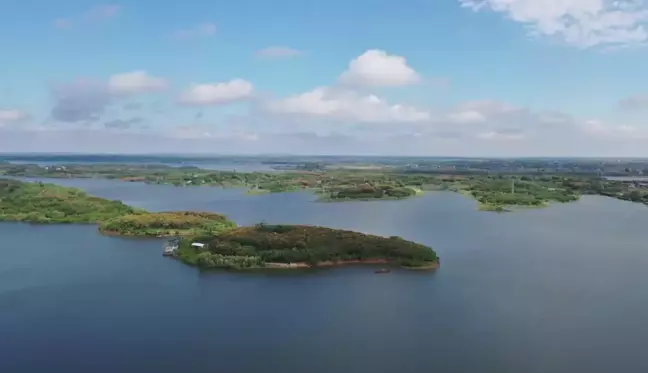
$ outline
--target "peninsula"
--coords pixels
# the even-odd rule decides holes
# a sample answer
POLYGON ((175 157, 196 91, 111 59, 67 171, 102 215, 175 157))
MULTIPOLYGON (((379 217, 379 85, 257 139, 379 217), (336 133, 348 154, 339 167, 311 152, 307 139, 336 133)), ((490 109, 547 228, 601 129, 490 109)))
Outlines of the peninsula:
POLYGON ((38 182, 25 182, 7 179, 0 179, 0 221, 14 221, 38 223, 100 223, 109 219, 129 214, 141 213, 144 211, 126 205, 119 201, 112 201, 90 195, 80 189, 66 187, 38 182))
POLYGON ((435 252, 429 247, 396 237, 389 238, 349 231, 304 225, 269 225, 262 223, 249 227, 240 227, 223 215, 209 212, 177 211, 153 213, 131 207, 119 201, 112 201, 89 195, 80 189, 64 187, 45 183, 0 179, 0 221, 15 221, 37 223, 98 223, 100 232, 108 235, 158 237, 182 237, 174 256, 186 263, 204 268, 250 269, 267 268, 300 268, 323 267, 355 263, 392 265, 420 269, 433 269, 438 267, 439 260, 435 252))
POLYGON ((194 236, 210 234, 216 234, 225 230, 237 227, 236 223, 230 220, 223 215, 209 212, 179 211, 173 211, 169 212, 128 214, 110 219, 101 223, 98 229, 103 233, 109 235, 135 236, 171 237, 176 236, 194 236))

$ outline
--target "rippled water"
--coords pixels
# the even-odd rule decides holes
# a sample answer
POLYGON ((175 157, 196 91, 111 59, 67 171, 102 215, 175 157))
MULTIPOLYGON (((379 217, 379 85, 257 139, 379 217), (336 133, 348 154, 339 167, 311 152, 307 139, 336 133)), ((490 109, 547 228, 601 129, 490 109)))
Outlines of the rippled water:
POLYGON ((37 226, 10 223, 0 224, 0 372, 300 372, 447 372, 468 373, 535 372, 550 373, 648 372, 648 356, 644 353, 648 332, 648 244, 648 209, 644 206, 601 197, 586 197, 576 203, 506 214, 477 212, 474 202, 459 195, 439 192, 403 201, 316 203, 308 192, 245 196, 241 189, 179 188, 100 180, 58 180, 64 184, 83 188, 94 194, 153 210, 192 209, 223 212, 243 225, 258 222, 315 224, 385 235, 397 235, 435 247, 441 257, 442 268, 434 274, 402 271, 380 276, 363 267, 319 271, 311 273, 245 274, 202 272, 161 256, 161 241, 101 237, 93 226, 37 226))

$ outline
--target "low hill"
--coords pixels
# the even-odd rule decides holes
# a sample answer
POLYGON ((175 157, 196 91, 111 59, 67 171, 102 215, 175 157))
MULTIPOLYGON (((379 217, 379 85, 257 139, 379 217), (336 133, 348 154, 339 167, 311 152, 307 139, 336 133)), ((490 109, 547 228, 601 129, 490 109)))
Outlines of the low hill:
POLYGON ((128 236, 192 236, 216 234, 228 229, 236 228, 237 224, 228 219, 224 215, 208 212, 176 211, 171 212, 147 213, 133 214, 117 217, 104 222, 100 225, 100 231, 106 234, 128 236))
POLYGON ((396 237, 387 238, 350 231, 303 225, 274 225, 259 224, 255 226, 233 229, 216 236, 199 237, 191 241, 206 244, 206 250, 196 249, 190 245, 190 241, 186 240, 182 243, 178 255, 187 262, 204 267, 247 268, 279 266, 276 264, 292 264, 299 267, 325 266, 358 262, 391 264, 415 268, 430 268, 438 266, 438 258, 435 252, 429 247, 396 237))
POLYGON ((136 214, 138 210, 118 201, 113 201, 89 195, 80 189, 64 187, 51 184, 36 182, 25 182, 8 179, 0 179, 0 221, 20 221, 38 223, 96 223, 127 214, 136 214))

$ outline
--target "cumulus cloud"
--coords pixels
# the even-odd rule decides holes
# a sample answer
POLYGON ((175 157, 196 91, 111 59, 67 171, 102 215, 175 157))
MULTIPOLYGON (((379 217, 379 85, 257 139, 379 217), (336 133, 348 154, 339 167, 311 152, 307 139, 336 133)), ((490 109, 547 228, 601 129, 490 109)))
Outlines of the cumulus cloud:
POLYGON ((390 104, 375 95, 363 95, 351 90, 337 89, 326 87, 320 87, 308 92, 267 103, 267 109, 275 113, 294 114, 348 121, 367 122, 418 122, 430 119, 430 114, 424 110, 420 110, 412 106, 399 104, 390 104))
POLYGON ((624 99, 619 102, 619 106, 624 109, 629 109, 633 110, 638 109, 648 109, 648 95, 635 95, 637 96, 632 96, 624 99))
POLYGON ((580 122, 579 125, 584 134, 610 141, 629 141, 644 140, 648 139, 648 127, 629 124, 613 124, 594 119, 591 119, 580 122))
POLYGON ((217 26, 213 23, 203 23, 192 27, 180 30, 175 32, 174 36, 179 39, 194 39, 201 38, 210 37, 215 35, 217 31, 217 26))
POLYGON ((112 75, 109 79, 108 84, 108 89, 117 94, 131 94, 157 92, 167 89, 169 84, 166 79, 149 75, 146 71, 140 70, 130 72, 112 75))
POLYGON ((648 16, 648 7, 645 0, 458 0, 461 6, 475 11, 488 10, 504 14, 512 20, 528 26, 534 36, 544 36, 556 38, 568 44, 584 48, 599 46, 622 46, 648 42, 648 32, 645 27, 648 16))
POLYGON ((251 82, 241 79, 233 79, 226 82, 214 83, 194 84, 180 94, 179 103, 186 105, 219 105, 248 99, 254 96, 254 88, 251 82))
POLYGON ((372 49, 366 51, 360 56, 354 59, 350 62, 347 70, 340 77, 340 81, 345 84, 356 86, 364 86, 373 87, 384 86, 389 87, 410 85, 419 82, 421 79, 420 75, 412 68, 408 65, 407 61, 404 57, 390 54, 383 50, 372 49))
POLYGON ((453 133, 455 137, 474 137, 484 140, 517 140, 538 132, 554 131, 559 128, 566 131, 573 123, 573 119, 561 113, 549 112, 535 112, 527 108, 519 107, 509 103, 492 100, 480 100, 460 103, 439 113, 432 121, 435 127, 445 133, 453 133))
POLYGON ((268 58, 275 58, 290 57, 297 56, 303 54, 303 52, 299 50, 292 48, 284 46, 272 46, 260 50, 256 52, 257 57, 268 58))

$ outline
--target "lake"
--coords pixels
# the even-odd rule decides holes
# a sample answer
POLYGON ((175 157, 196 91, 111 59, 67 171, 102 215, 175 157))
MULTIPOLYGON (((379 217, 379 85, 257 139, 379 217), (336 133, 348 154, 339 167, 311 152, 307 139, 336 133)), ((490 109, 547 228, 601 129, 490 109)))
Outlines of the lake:
POLYGON ((302 273, 249 273, 203 272, 161 256, 162 241, 99 236, 94 226, 40 226, 12 223, 0 223, 0 372, 116 372, 331 373, 335 372, 568 373, 647 372, 648 366, 645 344, 648 339, 648 245, 648 209, 643 205, 589 195, 574 203, 504 214, 477 211, 474 201, 452 193, 438 192, 402 201, 317 203, 309 192, 246 196, 242 189, 186 188, 102 180, 55 180, 61 184, 83 188, 91 193, 152 210, 192 209, 222 212, 244 225, 258 222, 314 224, 384 235, 397 235, 434 247, 441 257, 441 269, 434 273, 398 270, 386 275, 375 275, 370 267, 353 267, 302 273))

